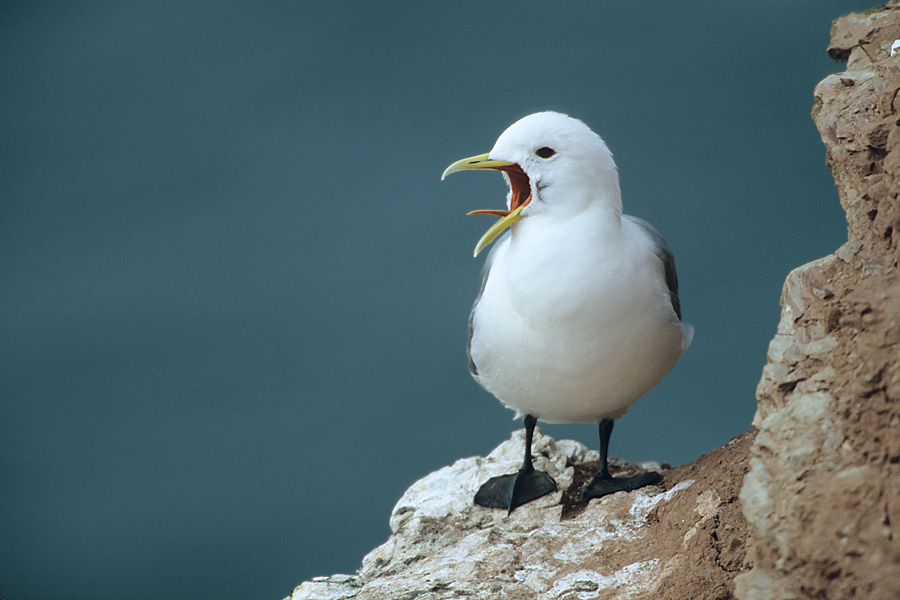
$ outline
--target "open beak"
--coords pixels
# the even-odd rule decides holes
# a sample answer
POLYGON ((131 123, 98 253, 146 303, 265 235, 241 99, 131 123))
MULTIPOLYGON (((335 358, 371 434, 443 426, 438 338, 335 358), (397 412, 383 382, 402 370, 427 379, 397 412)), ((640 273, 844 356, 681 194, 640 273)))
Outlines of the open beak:
POLYGON ((528 177, 517 163, 489 159, 489 154, 483 154, 458 161, 450 165, 442 175, 442 180, 448 175, 458 171, 469 170, 497 170, 505 172, 509 178, 511 193, 509 210, 479 210, 473 211, 467 214, 488 214, 501 217, 481 238, 477 244, 474 253, 475 257, 508 227, 521 218, 520 213, 531 200, 531 189, 528 177))

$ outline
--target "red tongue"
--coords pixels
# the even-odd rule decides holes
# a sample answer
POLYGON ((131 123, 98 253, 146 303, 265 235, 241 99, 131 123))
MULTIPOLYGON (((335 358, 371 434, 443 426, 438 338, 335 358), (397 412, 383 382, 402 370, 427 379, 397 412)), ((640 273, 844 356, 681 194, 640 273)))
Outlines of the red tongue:
POLYGON ((528 203, 531 198, 531 190, 529 178, 519 165, 514 164, 501 169, 509 176, 512 193, 510 203, 510 211, 514 210, 520 206, 528 203))

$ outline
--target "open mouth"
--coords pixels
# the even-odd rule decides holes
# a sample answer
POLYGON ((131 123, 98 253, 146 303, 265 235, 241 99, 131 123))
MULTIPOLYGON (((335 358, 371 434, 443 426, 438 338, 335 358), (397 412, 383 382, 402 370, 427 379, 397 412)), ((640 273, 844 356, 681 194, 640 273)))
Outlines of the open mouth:
POLYGON ((487 214, 496 216, 505 217, 518 208, 523 207, 529 204, 532 198, 530 181, 527 175, 518 164, 511 164, 507 166, 493 167, 493 168, 504 172, 508 178, 511 190, 509 210, 495 210, 487 209, 471 211, 467 215, 478 214, 487 214))
POLYGON ((442 175, 442 180, 448 175, 461 170, 499 170, 506 173, 511 192, 509 198, 509 210, 493 210, 489 209, 472 211, 467 214, 487 214, 501 217, 482 237, 476 245, 475 256, 506 229, 522 218, 522 211, 532 200, 531 187, 529 177, 519 165, 511 162, 490 158, 488 153, 457 161, 449 166, 442 175))

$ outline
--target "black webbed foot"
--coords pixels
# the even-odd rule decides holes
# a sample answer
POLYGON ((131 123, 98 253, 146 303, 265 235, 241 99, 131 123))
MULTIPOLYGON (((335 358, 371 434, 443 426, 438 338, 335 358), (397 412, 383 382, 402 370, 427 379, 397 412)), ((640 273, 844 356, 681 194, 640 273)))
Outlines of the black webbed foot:
POLYGON ((521 467, 517 473, 494 477, 483 484, 475 495, 474 502, 479 505, 490 508, 505 508, 510 513, 517 507, 557 490, 556 482, 548 473, 534 469, 532 461, 531 450, 536 419, 531 415, 526 415, 524 422, 526 431, 524 460, 521 467))
POLYGON ((608 449, 610 436, 613 428, 613 419, 602 419, 599 424, 600 450, 599 462, 597 471, 591 480, 584 488, 581 495, 582 500, 587 501, 594 498, 598 498, 621 491, 629 492, 642 487, 659 483, 662 479, 662 475, 657 472, 646 472, 627 478, 615 478, 610 475, 608 469, 608 449))
POLYGON ((495 477, 484 483, 476 494, 474 500, 476 504, 490 508, 506 508, 510 513, 517 507, 557 490, 556 482, 549 474, 543 471, 520 469, 517 473, 495 477))
POLYGON ((642 487, 659 483, 662 479, 662 475, 657 472, 644 472, 632 477, 624 478, 614 478, 607 473, 605 474, 598 473, 592 479, 584 488, 581 495, 582 500, 587 501, 594 498, 598 498, 621 491, 629 492, 642 487))

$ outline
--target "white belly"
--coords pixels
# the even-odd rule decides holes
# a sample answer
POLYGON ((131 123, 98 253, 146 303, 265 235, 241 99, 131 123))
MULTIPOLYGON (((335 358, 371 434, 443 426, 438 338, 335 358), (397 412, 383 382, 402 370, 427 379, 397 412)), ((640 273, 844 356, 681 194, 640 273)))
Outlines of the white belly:
POLYGON ((504 239, 504 245, 497 248, 488 281, 474 311, 470 353, 478 372, 474 378, 504 404, 521 415, 529 414, 550 423, 591 422, 623 416, 631 404, 658 383, 676 363, 683 351, 684 329, 671 307, 665 282, 660 277, 658 260, 649 253, 630 252, 628 261, 617 257, 625 252, 571 255, 554 249, 553 244, 518 246, 504 239))

